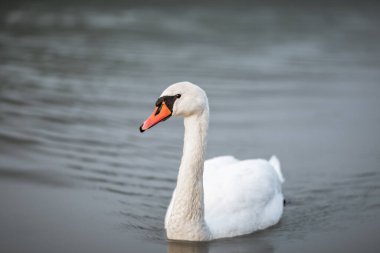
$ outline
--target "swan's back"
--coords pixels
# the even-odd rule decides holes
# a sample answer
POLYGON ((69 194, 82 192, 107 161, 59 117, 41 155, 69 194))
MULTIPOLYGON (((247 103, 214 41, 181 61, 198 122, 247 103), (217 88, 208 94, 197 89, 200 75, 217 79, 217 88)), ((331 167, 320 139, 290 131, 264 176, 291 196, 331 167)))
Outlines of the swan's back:
POLYGON ((281 192, 281 183, 283 180, 278 160, 274 157, 269 162, 263 159, 247 160, 240 161, 231 156, 222 156, 205 161, 204 182, 205 220, 214 239, 234 236, 246 234, 268 227, 277 223, 282 215, 283 207, 283 196, 281 192))

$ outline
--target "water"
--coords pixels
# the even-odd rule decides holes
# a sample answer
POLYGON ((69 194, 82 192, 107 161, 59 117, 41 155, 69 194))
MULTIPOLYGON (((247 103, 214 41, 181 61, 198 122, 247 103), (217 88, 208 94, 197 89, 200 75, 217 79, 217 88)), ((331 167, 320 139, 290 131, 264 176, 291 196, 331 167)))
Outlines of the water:
POLYGON ((380 246, 376 236, 380 231, 380 137, 379 133, 380 113, 380 42, 378 4, 369 2, 319 3, 236 3, 204 4, 196 2, 182 6, 171 2, 155 6, 147 4, 87 2, 62 4, 57 2, 33 3, 20 1, 4 6, 1 11, 0 48, 0 250, 6 252, 193 252, 290 252, 306 250, 379 252, 380 246), (181 120, 172 118, 142 135, 138 130, 139 124, 150 114, 156 99, 169 84, 183 80, 192 81, 205 89, 209 97, 211 117, 207 158, 230 153, 241 159, 261 157, 266 158, 275 153, 281 160, 285 177, 284 192, 288 202, 281 222, 270 229, 242 237, 206 243, 167 242, 163 227, 164 215, 173 190, 182 149, 183 126, 181 120))

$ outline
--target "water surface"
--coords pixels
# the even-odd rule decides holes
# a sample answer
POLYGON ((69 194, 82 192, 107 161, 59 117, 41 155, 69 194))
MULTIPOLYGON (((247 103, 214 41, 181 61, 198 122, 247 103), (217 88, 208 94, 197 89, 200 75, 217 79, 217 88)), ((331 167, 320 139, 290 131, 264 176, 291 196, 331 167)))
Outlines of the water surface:
POLYGON ((315 249, 378 252, 380 245, 376 237, 380 231, 380 137, 379 133, 380 83, 380 20, 375 3, 313 4, 240 3, 215 5, 196 3, 185 5, 163 4, 159 6, 114 2, 107 4, 82 2, 78 4, 43 3, 18 1, 2 9, 0 32, 0 233, 0 250, 6 252, 71 252, 76 251, 109 252, 290 252, 315 249), (211 114, 207 157, 230 154, 242 159, 262 157, 267 158, 274 154, 280 158, 285 176, 284 193, 289 203, 279 224, 267 230, 242 237, 207 243, 167 242, 163 227, 164 215, 174 187, 182 149, 183 125, 180 119, 171 119, 141 135, 137 128, 150 113, 157 98, 168 84, 184 80, 191 81, 201 86, 208 94, 211 114))

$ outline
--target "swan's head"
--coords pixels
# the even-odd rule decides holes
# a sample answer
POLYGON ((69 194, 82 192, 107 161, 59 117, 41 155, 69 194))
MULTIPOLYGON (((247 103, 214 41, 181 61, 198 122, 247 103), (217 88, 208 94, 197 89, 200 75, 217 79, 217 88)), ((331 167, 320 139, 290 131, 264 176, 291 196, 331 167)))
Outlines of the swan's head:
POLYGON ((156 106, 153 112, 148 118, 140 127, 140 131, 142 132, 167 119, 171 116, 178 116, 187 117, 203 113, 205 109, 208 109, 208 102, 206 94, 203 89, 196 85, 189 82, 181 82, 170 85, 167 89, 165 89, 154 105, 156 106))

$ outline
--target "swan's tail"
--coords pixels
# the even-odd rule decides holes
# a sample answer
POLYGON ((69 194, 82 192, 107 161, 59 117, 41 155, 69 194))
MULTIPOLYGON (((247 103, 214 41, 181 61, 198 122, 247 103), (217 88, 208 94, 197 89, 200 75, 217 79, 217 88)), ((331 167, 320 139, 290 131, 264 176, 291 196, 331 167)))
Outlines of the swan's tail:
POLYGON ((281 167, 280 162, 277 157, 273 155, 270 159, 269 162, 272 165, 276 172, 278 176, 280 181, 281 181, 282 184, 285 180, 283 176, 281 171, 281 167))

